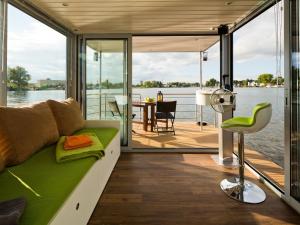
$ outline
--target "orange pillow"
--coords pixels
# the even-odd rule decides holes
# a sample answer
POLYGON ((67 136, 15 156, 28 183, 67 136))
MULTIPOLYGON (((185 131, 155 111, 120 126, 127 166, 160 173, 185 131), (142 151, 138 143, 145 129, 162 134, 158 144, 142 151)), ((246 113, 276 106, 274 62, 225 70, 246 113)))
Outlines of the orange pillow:
POLYGON ((56 123, 53 115, 47 103, 43 102, 27 107, 18 108, 6 107, 0 107, 0 154, 4 165, 13 165, 18 164, 24 161, 37 151, 46 145, 53 144, 58 140, 59 136, 56 123))
POLYGON ((65 100, 60 102, 52 100, 48 100, 47 102, 51 109, 54 115, 57 125, 60 136, 68 136, 73 134, 74 132, 83 128, 85 124, 85 122, 82 115, 79 104, 72 98, 69 98, 65 100))

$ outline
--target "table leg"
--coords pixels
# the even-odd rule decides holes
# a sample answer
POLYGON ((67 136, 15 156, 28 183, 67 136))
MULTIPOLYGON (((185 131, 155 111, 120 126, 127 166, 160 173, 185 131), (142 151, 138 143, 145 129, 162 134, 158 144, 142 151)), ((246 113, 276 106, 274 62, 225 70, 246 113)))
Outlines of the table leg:
POLYGON ((155 105, 151 105, 151 132, 153 132, 154 128, 154 124, 155 120, 154 122, 155 114, 155 105))
POLYGON ((147 131, 148 129, 148 106, 144 106, 143 109, 143 127, 144 131, 147 131))

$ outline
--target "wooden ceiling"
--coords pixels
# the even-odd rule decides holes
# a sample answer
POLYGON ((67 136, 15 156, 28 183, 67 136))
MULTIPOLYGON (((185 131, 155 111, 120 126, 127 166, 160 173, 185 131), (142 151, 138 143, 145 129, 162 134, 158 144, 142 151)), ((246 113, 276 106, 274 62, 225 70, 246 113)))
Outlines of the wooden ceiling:
POLYGON ((48 15, 75 32, 80 34, 87 33, 128 33, 132 34, 175 33, 200 33, 217 32, 211 30, 221 24, 227 24, 232 25, 238 22, 264 2, 260 0, 177 0, 83 0, 27 0, 48 15))
POLYGON ((133 37, 133 52, 198 52, 206 50, 215 43, 219 40, 219 36, 143 36, 139 37, 133 37))
POLYGON ((87 46, 92 49, 99 52, 123 52, 124 50, 124 44, 122 40, 87 40, 87 46))
MULTIPOLYGON (((198 52, 207 50, 211 46, 219 40, 219 36, 144 36, 140 37, 133 37, 132 44, 133 42, 133 52, 198 52)), ((124 44, 122 40, 107 40, 87 40, 87 46, 92 49, 99 52, 123 52, 124 44)))

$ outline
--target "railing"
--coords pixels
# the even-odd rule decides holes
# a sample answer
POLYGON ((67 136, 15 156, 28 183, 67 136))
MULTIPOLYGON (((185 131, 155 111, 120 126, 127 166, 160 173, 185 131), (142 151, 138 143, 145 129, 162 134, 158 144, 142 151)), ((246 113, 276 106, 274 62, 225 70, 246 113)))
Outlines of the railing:
MULTIPOLYGON (((126 103, 121 105, 117 98, 123 95, 120 93, 92 93, 87 95, 87 116, 96 119, 104 119, 111 118, 111 112, 108 106, 108 102, 117 100, 121 113, 125 108, 122 107, 122 105, 126 105, 126 103)), ((169 101, 177 100, 176 120, 180 120, 187 121, 187 120, 198 121, 199 117, 199 110, 195 103, 195 97, 196 97, 194 93, 185 93, 181 94, 165 93, 164 96, 164 100, 169 101)), ((132 112, 136 115, 135 120, 141 120, 143 112, 141 108, 132 107, 132 112)), ((132 102, 139 102, 143 101, 145 97, 138 93, 134 93, 132 96, 132 102)), ((209 122, 214 122, 215 120, 213 112, 212 112, 209 107, 204 109, 204 114, 211 114, 208 118, 209 122)))
MULTIPOLYGON (((88 118, 99 119, 106 119, 112 116, 111 112, 108 106, 108 102, 111 101, 116 101, 115 96, 121 96, 121 94, 119 93, 95 93, 91 94, 87 94, 87 116, 88 118)), ((122 109, 122 107, 120 107, 120 112, 122 109)))
MULTIPOLYGON (((198 108, 195 104, 195 94, 185 93, 181 94, 177 94, 167 93, 162 96, 164 96, 164 100, 169 101, 177 101, 176 114, 176 119, 183 120, 191 120, 195 121, 197 120, 198 108)), ((142 113, 141 108, 137 108, 133 107, 133 113, 137 114, 136 119, 140 119, 142 117, 142 113)), ((141 101, 143 98, 141 94, 134 94, 133 99, 132 97, 133 102, 136 101, 141 101)))

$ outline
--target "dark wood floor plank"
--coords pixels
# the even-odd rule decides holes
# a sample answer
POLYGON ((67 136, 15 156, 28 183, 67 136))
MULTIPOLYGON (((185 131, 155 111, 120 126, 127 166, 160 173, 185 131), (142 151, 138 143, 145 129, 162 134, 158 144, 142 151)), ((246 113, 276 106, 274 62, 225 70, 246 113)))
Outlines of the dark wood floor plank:
POLYGON ((201 224, 208 225, 263 225, 300 224, 300 216, 272 192, 262 184, 257 181, 250 173, 246 171, 247 179, 252 180, 265 190, 267 194, 267 198, 265 202, 257 205, 243 204, 230 199, 220 190, 219 183, 223 179, 237 174, 237 170, 227 169, 214 163, 210 156, 206 154, 148 153, 123 153, 118 162, 90 220, 89 225, 115 225, 119 224, 126 225, 197 225, 201 224))

